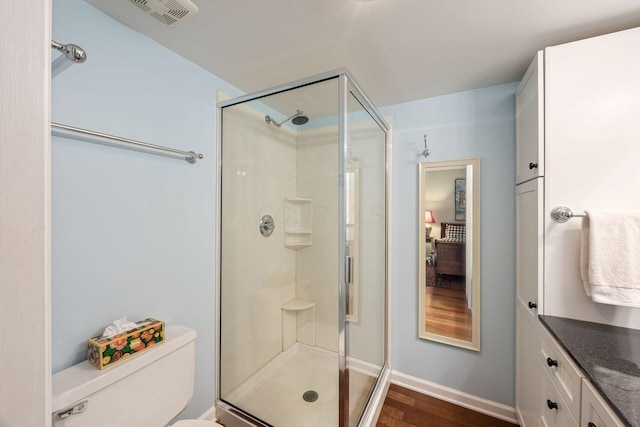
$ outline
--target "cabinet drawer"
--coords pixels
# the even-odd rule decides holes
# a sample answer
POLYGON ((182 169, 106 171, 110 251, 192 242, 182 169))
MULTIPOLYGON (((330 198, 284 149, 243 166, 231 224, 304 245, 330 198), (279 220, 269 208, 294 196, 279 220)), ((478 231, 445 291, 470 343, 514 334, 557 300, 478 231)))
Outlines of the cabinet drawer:
POLYGON ((623 427, 624 425, 594 388, 589 381, 583 378, 582 394, 581 427, 623 427))
POLYGON ((580 419, 580 403, 582 379, 582 373, 574 364, 566 354, 544 328, 539 328, 543 331, 540 335, 539 357, 545 371, 550 377, 562 396, 575 419, 580 419))
POLYGON ((539 415, 538 422, 541 427, 578 427, 578 423, 572 414, 569 407, 556 387, 547 370, 545 370, 541 380, 542 384, 539 402, 539 415))

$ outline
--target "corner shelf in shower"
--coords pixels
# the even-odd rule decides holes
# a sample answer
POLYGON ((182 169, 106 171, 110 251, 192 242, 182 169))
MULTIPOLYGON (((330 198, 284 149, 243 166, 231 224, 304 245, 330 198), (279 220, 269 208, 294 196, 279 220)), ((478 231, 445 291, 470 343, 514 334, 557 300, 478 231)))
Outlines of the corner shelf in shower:
POLYGON ((315 338, 316 334, 315 325, 315 310, 316 302, 299 298, 295 298, 281 306, 282 312, 282 350, 284 351, 296 342, 300 342, 311 346, 315 346, 315 338))
POLYGON ((285 198, 284 202, 285 208, 285 219, 284 242, 285 247, 296 250, 312 246, 313 205, 312 199, 296 197, 285 198))

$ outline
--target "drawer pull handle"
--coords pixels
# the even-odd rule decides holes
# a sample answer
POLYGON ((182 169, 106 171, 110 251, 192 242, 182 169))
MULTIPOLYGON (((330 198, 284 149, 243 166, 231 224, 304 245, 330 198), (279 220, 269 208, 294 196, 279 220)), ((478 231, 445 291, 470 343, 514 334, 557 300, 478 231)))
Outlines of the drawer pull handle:
POLYGON ((555 366, 556 368, 558 365, 558 361, 556 360, 554 360, 549 357, 546 360, 548 366, 551 367, 555 366))
POLYGON ((547 405, 550 410, 555 409, 557 410, 558 409, 558 405, 557 403, 552 401, 548 399, 547 400, 547 405))
POLYGON ((529 163, 529 169, 533 169, 538 167, 538 163, 529 163))
POLYGON ((528 302, 528 306, 530 309, 534 309, 537 308, 537 304, 532 302, 528 302))
POLYGON ((592 423, 594 422, 589 422, 587 427, 597 427, 596 424, 592 423))

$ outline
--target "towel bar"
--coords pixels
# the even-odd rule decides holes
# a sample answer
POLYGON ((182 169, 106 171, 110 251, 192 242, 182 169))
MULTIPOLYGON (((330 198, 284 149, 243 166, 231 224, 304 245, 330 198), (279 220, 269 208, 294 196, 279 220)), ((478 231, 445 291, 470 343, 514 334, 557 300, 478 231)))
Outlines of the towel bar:
POLYGON ((556 221, 562 223, 566 222, 570 219, 576 217, 586 217, 586 214, 575 214, 569 207, 563 206, 559 206, 554 208, 551 212, 551 217, 556 221))

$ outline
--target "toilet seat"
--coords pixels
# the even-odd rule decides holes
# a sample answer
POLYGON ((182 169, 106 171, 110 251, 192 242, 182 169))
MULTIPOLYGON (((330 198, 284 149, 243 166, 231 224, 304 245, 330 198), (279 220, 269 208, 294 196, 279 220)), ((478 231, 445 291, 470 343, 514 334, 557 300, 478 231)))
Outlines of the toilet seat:
POLYGON ((203 420, 180 420, 170 427, 222 427, 221 425, 213 421, 203 420))

